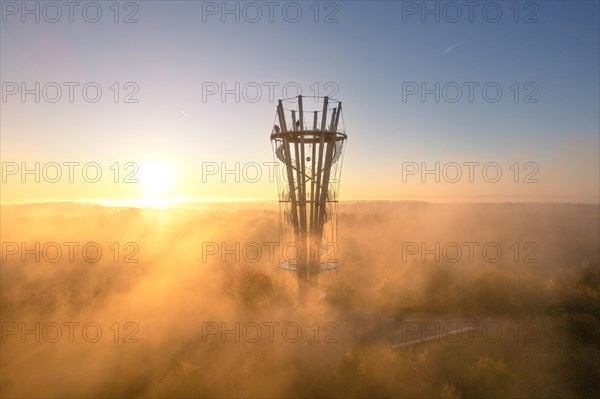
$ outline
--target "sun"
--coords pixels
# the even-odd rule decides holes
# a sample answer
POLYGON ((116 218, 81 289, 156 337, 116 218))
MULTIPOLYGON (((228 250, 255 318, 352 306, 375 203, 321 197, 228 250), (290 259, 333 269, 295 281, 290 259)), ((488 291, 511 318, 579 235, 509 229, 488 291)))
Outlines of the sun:
POLYGON ((174 182, 174 175, 172 166, 171 166, 163 161, 157 160, 147 162, 140 166, 139 177, 139 181, 148 194, 156 195, 160 195, 172 187, 174 182))

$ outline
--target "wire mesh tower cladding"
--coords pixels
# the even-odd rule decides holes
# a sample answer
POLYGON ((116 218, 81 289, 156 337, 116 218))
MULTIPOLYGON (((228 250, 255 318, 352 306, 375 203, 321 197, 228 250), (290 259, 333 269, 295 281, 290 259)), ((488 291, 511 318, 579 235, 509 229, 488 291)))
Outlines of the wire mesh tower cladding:
POLYGON ((298 279, 300 298, 306 293, 307 287, 318 285, 319 273, 337 268, 337 205, 344 144, 347 137, 344 129, 342 113, 342 103, 327 97, 298 97, 278 101, 277 111, 271 137, 277 169, 280 209, 280 260, 279 267, 296 272, 298 279))

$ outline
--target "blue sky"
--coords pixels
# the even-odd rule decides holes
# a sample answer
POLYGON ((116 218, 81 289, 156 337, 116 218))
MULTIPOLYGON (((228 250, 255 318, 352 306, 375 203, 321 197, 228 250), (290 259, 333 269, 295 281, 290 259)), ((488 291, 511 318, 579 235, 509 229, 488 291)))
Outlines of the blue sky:
MULTIPOLYGON (((233 187, 195 186, 197 162, 260 162, 273 160, 268 138, 276 104, 268 99, 265 82, 278 82, 275 97, 282 97, 281 86, 294 81, 309 95, 315 81, 323 94, 328 81, 337 87, 335 97, 343 101, 348 138, 341 192, 350 198, 373 197, 492 195, 505 196, 574 196, 583 201, 598 202, 599 91, 599 3, 594 1, 478 2, 471 22, 462 1, 457 3, 463 14, 457 23, 446 20, 454 15, 444 2, 427 2, 426 7, 440 9, 439 23, 430 13, 422 23, 423 2, 319 2, 319 23, 314 22, 315 2, 277 3, 272 24, 263 2, 256 2, 264 14, 254 23, 244 21, 246 2, 227 2, 227 8, 239 7, 239 24, 231 13, 221 22, 222 2, 136 2, 138 23, 114 23, 111 2, 99 2, 103 14, 98 23, 87 23, 76 10, 73 24, 64 17, 55 23, 28 21, 24 24, 3 5, 0 57, 2 82, 98 82, 104 90, 102 101, 92 104, 80 100, 36 103, 11 96, 2 104, 2 161, 69 160, 126 160, 163 159, 177 167, 180 193, 188 197, 235 195, 266 198, 274 191, 268 182, 233 187), (542 179, 538 185, 453 185, 401 184, 400 165, 404 162, 496 161, 505 168, 514 162, 537 162, 542 179), (230 87, 256 82, 265 88, 258 102, 236 101, 230 94, 223 103, 218 95, 202 98, 203 83, 223 83, 230 87), (454 103, 428 95, 422 103, 419 93, 403 99, 403 89, 414 83, 432 88, 455 82, 464 89, 460 100, 454 103), (139 89, 136 105, 110 102, 112 82, 134 82, 139 89), (490 83, 503 89, 498 103, 484 100, 481 88, 490 83), (289 19, 299 7, 303 14, 297 23, 288 22, 281 9, 287 6, 289 19), (473 102, 468 102, 464 82, 476 82, 473 102), (337 23, 322 22, 332 11, 337 23), (497 8, 502 13, 497 22, 490 22, 497 8), (216 15, 203 14, 214 6, 218 8, 216 15), (523 103, 528 93, 538 102, 523 103), (513 97, 519 87, 518 103, 513 97)), ((18 186, 8 196, 35 195, 43 192, 43 186, 28 191, 18 186)), ((119 18, 136 9, 122 2, 119 18)))

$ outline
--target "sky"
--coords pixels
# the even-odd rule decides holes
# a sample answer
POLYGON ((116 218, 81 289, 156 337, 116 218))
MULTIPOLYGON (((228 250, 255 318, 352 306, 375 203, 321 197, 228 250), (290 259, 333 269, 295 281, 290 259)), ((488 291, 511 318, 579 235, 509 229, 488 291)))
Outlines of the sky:
POLYGON ((600 60, 599 3, 595 1, 477 2, 344 1, 248 2, 158 1, 120 2, 18 2, 2 1, 0 35, 2 201, 55 199, 120 200, 157 197, 184 200, 277 200, 277 183, 269 176, 273 155, 269 138, 278 99, 298 95, 328 95, 342 102, 347 139, 341 183, 341 199, 417 199, 446 202, 497 201, 600 202, 600 60))

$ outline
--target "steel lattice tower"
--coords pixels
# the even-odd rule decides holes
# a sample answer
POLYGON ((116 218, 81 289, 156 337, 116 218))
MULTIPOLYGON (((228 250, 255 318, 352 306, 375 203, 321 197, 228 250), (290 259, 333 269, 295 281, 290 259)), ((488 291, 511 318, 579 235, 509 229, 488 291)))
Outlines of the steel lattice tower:
POLYGON ((317 286, 320 273, 337 268, 337 208, 340 177, 344 144, 347 137, 344 131, 341 102, 325 97, 299 97, 278 101, 277 111, 271 137, 275 159, 278 164, 278 179, 280 210, 280 240, 281 256, 279 267, 296 272, 298 279, 300 298, 304 295, 308 286, 317 286))

